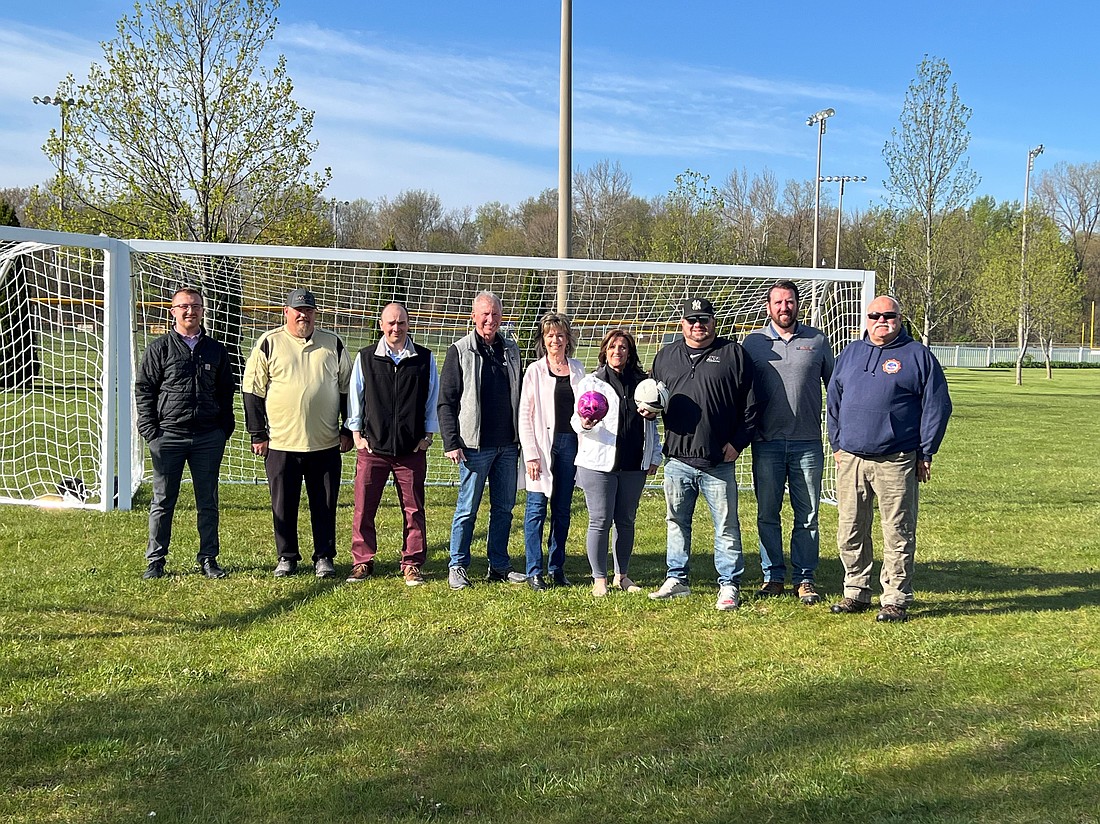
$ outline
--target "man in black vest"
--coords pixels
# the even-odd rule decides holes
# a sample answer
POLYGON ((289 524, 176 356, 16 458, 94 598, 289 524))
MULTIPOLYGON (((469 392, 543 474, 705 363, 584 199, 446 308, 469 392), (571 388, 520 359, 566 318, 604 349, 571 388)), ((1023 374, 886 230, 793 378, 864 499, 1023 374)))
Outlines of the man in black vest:
POLYGON ((433 352, 415 343, 409 335, 409 318, 404 305, 390 302, 382 311, 380 322, 382 336, 377 345, 360 349, 352 368, 347 427, 352 431, 357 452, 354 492, 353 535, 351 549, 353 568, 347 582, 361 582, 372 576, 377 548, 376 515, 387 479, 392 474, 404 517, 401 569, 407 586, 418 586, 424 583, 421 570, 426 558, 425 519, 425 485, 428 450, 439 427, 436 409, 439 385, 433 352))
POLYGON ((190 466, 196 504, 199 541, 197 559, 206 578, 223 578, 226 574, 216 561, 219 553, 218 477, 226 443, 235 428, 234 401, 236 382, 226 348, 206 333, 202 325, 204 306, 201 294, 193 288, 180 288, 172 295, 170 312, 174 322, 171 331, 148 344, 135 380, 135 400, 138 432, 149 444, 153 470, 153 494, 150 510, 145 579, 163 578, 172 532, 172 524, 185 464, 190 466))

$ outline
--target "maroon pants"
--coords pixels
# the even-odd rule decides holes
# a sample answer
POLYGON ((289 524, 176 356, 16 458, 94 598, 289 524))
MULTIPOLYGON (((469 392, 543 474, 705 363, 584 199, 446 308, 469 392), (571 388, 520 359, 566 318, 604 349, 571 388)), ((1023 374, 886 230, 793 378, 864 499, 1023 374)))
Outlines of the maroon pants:
POLYGON ((373 560, 378 548, 375 518, 387 482, 392 473, 404 519, 401 566, 422 566, 426 560, 425 488, 427 453, 421 450, 402 456, 385 456, 362 449, 357 451, 356 470, 354 485, 354 505, 351 553, 354 565, 373 560))

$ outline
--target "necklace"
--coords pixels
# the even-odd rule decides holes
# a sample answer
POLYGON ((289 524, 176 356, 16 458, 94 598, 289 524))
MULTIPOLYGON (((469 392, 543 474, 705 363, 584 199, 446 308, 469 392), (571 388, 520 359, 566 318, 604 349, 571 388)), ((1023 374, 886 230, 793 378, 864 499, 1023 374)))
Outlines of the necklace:
POLYGON ((569 365, 567 360, 560 363, 557 363, 547 358, 548 367, 551 374, 562 376, 569 374, 569 365))

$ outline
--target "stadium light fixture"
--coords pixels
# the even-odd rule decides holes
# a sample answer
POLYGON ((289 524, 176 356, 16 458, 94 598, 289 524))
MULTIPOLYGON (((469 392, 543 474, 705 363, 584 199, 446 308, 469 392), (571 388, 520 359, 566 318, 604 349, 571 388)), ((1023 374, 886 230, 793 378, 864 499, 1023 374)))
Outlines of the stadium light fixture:
POLYGON ((56 95, 52 97, 47 94, 41 97, 35 95, 32 99, 33 103, 43 105, 52 105, 59 108, 60 116, 60 143, 59 182, 60 186, 59 203, 61 217, 64 218, 65 212, 65 200, 66 176, 65 172, 66 154, 66 139, 68 110, 72 107, 83 107, 87 104, 82 100, 70 97, 66 98, 56 95))
POLYGON ((853 182, 864 182, 867 180, 866 176, 856 176, 845 175, 841 176, 826 176, 819 179, 819 182, 839 182, 838 209, 836 239, 835 269, 839 269, 840 251, 840 244, 842 221, 842 207, 845 183, 853 182))

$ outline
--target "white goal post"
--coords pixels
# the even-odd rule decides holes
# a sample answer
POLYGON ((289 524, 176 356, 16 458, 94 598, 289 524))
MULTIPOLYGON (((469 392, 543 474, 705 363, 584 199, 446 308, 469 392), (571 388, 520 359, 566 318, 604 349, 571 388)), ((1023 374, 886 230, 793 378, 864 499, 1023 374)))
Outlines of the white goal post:
MULTIPOLYGON (((433 350, 440 364, 450 343, 470 331, 471 300, 481 289, 495 292, 504 303, 504 332, 518 341, 526 363, 532 356, 537 318, 556 307, 558 271, 569 270, 567 311, 576 327, 579 360, 594 369, 599 343, 608 329, 628 328, 638 342, 643 364, 648 367, 659 347, 678 336, 680 311, 685 295, 706 295, 717 308, 719 334, 740 338, 765 322, 764 297, 768 286, 781 278, 796 282, 802 295, 803 318, 825 331, 838 350, 862 330, 862 309, 873 296, 873 271, 583 260, 131 240, 0 227, 0 503, 29 503, 129 509, 135 486, 146 478, 144 445, 134 427, 133 372, 148 341, 169 327, 168 301, 176 287, 195 286, 205 295, 207 328, 228 346, 239 368, 260 333, 283 323, 281 312, 287 292, 298 286, 311 289, 319 299, 318 325, 340 334, 351 353, 378 341, 378 316, 383 305, 396 299, 408 307, 414 339, 433 350)), ((223 482, 265 483, 262 461, 251 453, 238 408, 238 429, 227 450, 221 477, 223 482)), ((429 459, 429 484, 457 483, 457 470, 443 459, 438 440, 429 459)), ((739 482, 749 488, 748 461, 742 461, 739 482)), ((826 475, 825 497, 833 497, 832 475, 826 475)), ((345 481, 350 480, 353 463, 345 460, 345 481)))

